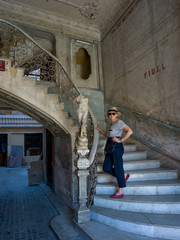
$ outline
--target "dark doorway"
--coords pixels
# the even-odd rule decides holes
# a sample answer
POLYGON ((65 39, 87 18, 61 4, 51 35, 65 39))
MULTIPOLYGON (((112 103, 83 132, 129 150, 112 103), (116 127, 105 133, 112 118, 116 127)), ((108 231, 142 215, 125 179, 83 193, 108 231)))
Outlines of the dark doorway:
POLYGON ((7 134, 0 134, 0 166, 7 166, 7 134))
POLYGON ((54 162, 54 137, 49 130, 46 129, 46 167, 47 181, 47 185, 48 185, 52 188, 53 188, 54 180, 53 181, 54 175, 54 168, 53 170, 54 162))
POLYGON ((27 156, 41 155, 42 151, 42 133, 27 133, 25 134, 24 135, 24 155, 27 156))

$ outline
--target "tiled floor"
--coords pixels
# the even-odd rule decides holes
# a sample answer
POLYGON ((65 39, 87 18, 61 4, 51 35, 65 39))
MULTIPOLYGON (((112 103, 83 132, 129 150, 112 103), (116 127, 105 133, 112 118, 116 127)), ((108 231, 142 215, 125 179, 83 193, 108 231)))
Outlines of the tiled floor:
POLYGON ((49 225, 49 221, 55 216, 59 214, 50 202, 47 197, 39 186, 28 186, 27 173, 27 168, 0 168, 0 240, 35 240, 33 239, 42 240, 56 240, 57 238, 54 234, 49 225))

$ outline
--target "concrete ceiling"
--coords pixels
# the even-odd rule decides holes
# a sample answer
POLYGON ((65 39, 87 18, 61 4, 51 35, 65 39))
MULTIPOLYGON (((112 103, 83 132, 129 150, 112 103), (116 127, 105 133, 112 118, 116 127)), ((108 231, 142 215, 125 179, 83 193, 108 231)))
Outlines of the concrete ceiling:
POLYGON ((100 27, 116 5, 118 4, 118 5, 124 0, 69 0, 17 0, 6 0, 6 2, 9 2, 21 5, 21 6, 25 6, 47 12, 47 11, 52 14, 63 18, 72 20, 75 22, 83 22, 87 24, 92 25, 92 24, 98 27, 100 27), (83 7, 85 7, 85 11, 86 13, 90 12, 90 18, 86 17, 82 15, 83 7), (94 2, 96 4, 91 4, 94 2))
POLYGON ((113 25, 119 18, 123 13, 131 4, 135 0, 0 0, 0 17, 7 20, 11 20, 11 22, 18 22, 29 24, 43 26, 43 28, 49 28, 60 31, 65 34, 78 35, 84 38, 91 38, 94 40, 101 40, 104 35, 111 29, 113 25))

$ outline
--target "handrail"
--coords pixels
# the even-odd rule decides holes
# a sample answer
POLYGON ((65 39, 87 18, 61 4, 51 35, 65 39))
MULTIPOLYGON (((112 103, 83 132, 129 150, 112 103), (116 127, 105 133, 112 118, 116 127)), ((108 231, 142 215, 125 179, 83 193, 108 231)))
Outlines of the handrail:
POLYGON ((147 146, 163 155, 176 161, 179 161, 180 163, 180 158, 177 158, 171 155, 164 150, 158 148, 154 145, 138 137, 134 135, 133 134, 133 138, 138 141, 147 146))
POLYGON ((94 129, 93 142, 92 149, 91 147, 92 151, 90 153, 89 158, 90 166, 91 166, 94 160, 97 149, 98 142, 99 138, 99 131, 95 128, 97 128, 97 121, 95 117, 93 112, 92 111, 90 107, 89 106, 89 111, 92 118, 94 124, 92 125, 94 125, 94 129))
MULTIPOLYGON (((164 122, 151 117, 145 115, 141 113, 125 108, 119 107, 117 108, 122 112, 126 112, 130 114, 134 115, 138 117, 140 117, 144 119, 152 122, 159 125, 167 128, 174 129, 177 131, 180 131, 180 130, 179 126, 168 122, 164 122)), ((108 104, 110 104, 109 102, 108 104)))

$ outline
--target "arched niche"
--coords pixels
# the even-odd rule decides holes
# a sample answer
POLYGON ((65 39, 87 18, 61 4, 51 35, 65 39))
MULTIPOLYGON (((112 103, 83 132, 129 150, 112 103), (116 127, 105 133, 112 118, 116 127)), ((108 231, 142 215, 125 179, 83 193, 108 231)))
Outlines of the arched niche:
POLYGON ((71 42, 71 75, 72 79, 78 87, 89 88, 97 89, 99 88, 99 84, 98 59, 97 46, 99 46, 95 43, 84 42, 79 40, 76 40, 72 39, 71 42))
POLYGON ((80 49, 76 52, 76 71, 82 79, 87 80, 89 77, 91 73, 91 58, 86 49, 82 48, 78 48, 80 49))

